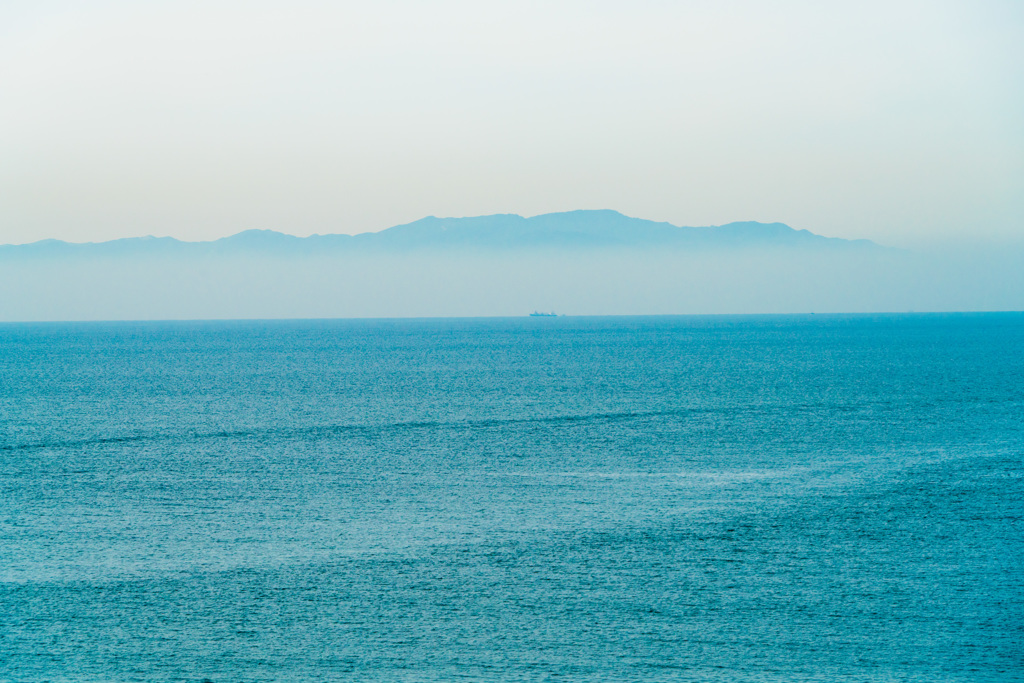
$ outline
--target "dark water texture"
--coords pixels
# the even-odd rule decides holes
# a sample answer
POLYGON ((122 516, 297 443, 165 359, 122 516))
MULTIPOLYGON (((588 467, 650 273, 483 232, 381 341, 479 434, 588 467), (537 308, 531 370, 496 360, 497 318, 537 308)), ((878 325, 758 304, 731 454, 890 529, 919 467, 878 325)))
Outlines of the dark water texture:
POLYGON ((610 681, 1024 680, 1024 314, 63 324, 0 325, 0 680, 55 681, 523 680, 610 681))

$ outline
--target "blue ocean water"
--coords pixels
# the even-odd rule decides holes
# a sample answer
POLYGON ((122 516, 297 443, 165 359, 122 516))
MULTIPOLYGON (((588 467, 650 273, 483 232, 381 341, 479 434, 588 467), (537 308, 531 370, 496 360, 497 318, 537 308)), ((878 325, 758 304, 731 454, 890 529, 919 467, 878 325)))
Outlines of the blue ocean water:
POLYGON ((33 324, 0 326, 0 681, 382 681, 517 680, 612 681, 1024 680, 1024 314, 33 324))

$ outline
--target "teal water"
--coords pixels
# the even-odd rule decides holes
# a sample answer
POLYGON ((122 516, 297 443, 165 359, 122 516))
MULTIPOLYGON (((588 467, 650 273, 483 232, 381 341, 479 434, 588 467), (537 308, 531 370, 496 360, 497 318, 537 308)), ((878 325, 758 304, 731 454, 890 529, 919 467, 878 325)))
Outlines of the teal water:
POLYGON ((1024 680, 1024 314, 970 315, 481 319, 477 320, 35 324, 0 326, 0 681, 384 681, 513 680, 614 681, 1024 680))

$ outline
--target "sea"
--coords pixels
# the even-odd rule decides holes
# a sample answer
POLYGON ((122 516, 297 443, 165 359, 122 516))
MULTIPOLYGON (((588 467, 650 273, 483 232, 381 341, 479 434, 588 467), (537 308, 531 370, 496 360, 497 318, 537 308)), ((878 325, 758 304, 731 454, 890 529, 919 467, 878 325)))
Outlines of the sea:
POLYGON ((1000 681, 1024 681, 1024 313, 941 314, 62 323, 0 325, 0 681, 51 681, 1000 681))

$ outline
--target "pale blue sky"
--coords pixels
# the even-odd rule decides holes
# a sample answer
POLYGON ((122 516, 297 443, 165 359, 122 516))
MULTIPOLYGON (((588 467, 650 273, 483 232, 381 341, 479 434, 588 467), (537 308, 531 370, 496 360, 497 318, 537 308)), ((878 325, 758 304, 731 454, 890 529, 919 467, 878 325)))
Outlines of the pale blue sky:
POLYGON ((0 5, 0 244, 53 237, 81 242, 148 234, 207 240, 255 227, 300 234, 375 230, 429 215, 456 216, 511 212, 527 215, 580 208, 612 208, 631 215, 690 226, 737 220, 781 221, 825 235, 868 238, 898 246, 972 239, 997 243, 1024 239, 1024 5, 1017 0, 817 2, 385 2, 239 1, 64 2, 7 0, 0 5))

